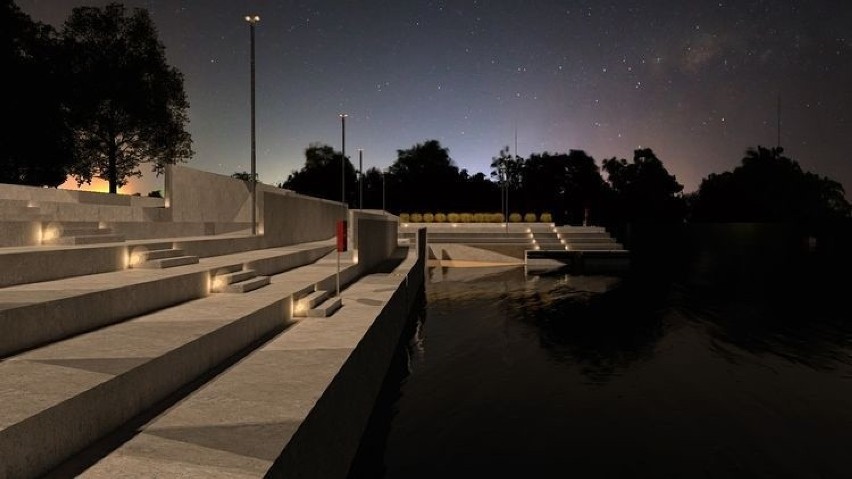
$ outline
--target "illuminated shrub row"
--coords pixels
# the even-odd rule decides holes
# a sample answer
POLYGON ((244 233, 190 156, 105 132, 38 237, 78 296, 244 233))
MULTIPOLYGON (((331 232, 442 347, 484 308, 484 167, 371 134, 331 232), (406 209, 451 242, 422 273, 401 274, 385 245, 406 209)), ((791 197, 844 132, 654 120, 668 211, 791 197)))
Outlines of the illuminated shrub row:
MULTIPOLYGON (((506 219, 502 213, 434 213, 426 213, 401 213, 399 216, 401 222, 406 223, 411 222, 420 223, 502 223, 506 219)), ((509 222, 516 223, 524 222, 531 223, 537 222, 548 223, 552 222, 552 217, 550 213, 545 212, 538 216, 534 213, 527 213, 523 216, 519 213, 511 213, 509 216, 509 222)))

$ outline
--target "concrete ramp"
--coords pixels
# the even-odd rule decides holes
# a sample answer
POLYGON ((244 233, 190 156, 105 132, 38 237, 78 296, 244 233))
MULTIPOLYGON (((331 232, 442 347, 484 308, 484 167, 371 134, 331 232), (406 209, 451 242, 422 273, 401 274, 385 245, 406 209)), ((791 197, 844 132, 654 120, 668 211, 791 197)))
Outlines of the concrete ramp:
POLYGON ((523 260, 515 257, 472 245, 449 243, 435 243, 427 245, 431 251, 430 257, 439 258, 441 262, 450 261, 458 261, 475 262, 497 264, 513 264, 511 265, 523 264, 523 260))

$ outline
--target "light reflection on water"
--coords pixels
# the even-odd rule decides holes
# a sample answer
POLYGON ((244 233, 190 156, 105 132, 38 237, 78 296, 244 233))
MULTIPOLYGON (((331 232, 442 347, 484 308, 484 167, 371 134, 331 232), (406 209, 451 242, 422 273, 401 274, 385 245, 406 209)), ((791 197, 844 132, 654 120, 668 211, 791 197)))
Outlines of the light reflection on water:
POLYGON ((432 269, 426 291, 428 303, 409 344, 405 371, 389 377, 385 395, 375 411, 372 429, 353 469, 353 477, 416 478, 483 477, 852 477, 848 454, 852 438, 852 332, 845 302, 810 270, 787 271, 786 276, 740 276, 732 285, 706 280, 726 265, 695 262, 674 280, 648 273, 624 278, 562 275, 526 276, 523 269, 432 269))

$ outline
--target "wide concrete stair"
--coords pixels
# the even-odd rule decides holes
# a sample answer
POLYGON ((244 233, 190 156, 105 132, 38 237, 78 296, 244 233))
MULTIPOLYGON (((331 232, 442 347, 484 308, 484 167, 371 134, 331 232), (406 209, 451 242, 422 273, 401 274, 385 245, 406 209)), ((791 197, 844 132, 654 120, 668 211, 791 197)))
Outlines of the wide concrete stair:
POLYGON ((133 268, 137 268, 160 269, 199 263, 198 256, 190 255, 186 255, 182 249, 173 247, 173 243, 165 243, 161 244, 157 244, 142 246, 131 249, 129 265, 133 268))
MULTIPOLYGON (((309 310, 321 309, 328 299, 308 293, 328 290, 335 282, 335 255, 330 241, 207 258, 196 264, 166 269, 138 269, 0 289, 0 343, 0 459, 0 477, 37 477, 56 469, 80 467, 74 455, 191 385, 208 380, 211 372, 229 364, 290 326, 294 303, 306 297, 309 310), (267 287, 243 287, 240 294, 209 294, 220 279, 225 289, 263 277, 267 287)), ((343 286, 358 278, 358 266, 345 257, 340 271, 343 286)), ((153 471, 137 474, 126 469, 122 472, 138 478, 158 475, 153 471)), ((71 477, 81 473, 77 469, 72 473, 58 472, 56 477, 71 477)), ((245 412, 245 405, 233 413, 245 412)), ((112 473, 100 477, 117 477, 112 473)))
POLYGON ((295 317, 329 317, 342 306, 342 299, 338 296, 331 297, 331 291, 320 290, 316 290, 305 295, 295 300, 293 313, 295 317))
POLYGON ((0 199, 0 221, 43 221, 47 216, 43 214, 41 208, 27 200, 5 199, 0 199))
POLYGON ((259 276, 255 270, 251 269, 246 269, 236 266, 221 269, 213 276, 212 280, 211 291, 217 293, 246 293, 260 288, 270 284, 270 280, 268 276, 259 276))
POLYGON ((597 226, 562 226, 555 228, 554 232, 563 243, 566 250, 571 251, 626 251, 622 244, 617 241, 607 232, 605 228, 597 226))
POLYGON ((52 222, 44 225, 42 231, 42 245, 86 245, 91 244, 125 242, 124 235, 115 234, 112 229, 100 227, 98 222, 52 222))

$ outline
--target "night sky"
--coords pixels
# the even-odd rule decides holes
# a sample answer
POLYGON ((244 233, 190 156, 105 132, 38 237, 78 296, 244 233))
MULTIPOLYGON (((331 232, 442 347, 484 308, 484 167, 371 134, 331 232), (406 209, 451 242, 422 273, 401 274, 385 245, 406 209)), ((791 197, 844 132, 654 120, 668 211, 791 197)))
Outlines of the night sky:
MULTIPOLYGON (((190 105, 190 129, 196 154, 187 166, 224 174, 250 169, 249 27, 244 18, 249 13, 262 17, 256 28, 257 170, 263 183, 277 183, 304 164, 304 149, 315 140, 340 148, 340 112, 347 112, 346 151, 357 168, 358 148, 364 148, 364 166, 388 167, 396 158, 396 150, 430 139, 438 139, 461 168, 488 174, 490 161, 503 146, 517 147, 518 155, 584 149, 598 161, 615 156, 631 159, 635 147, 651 147, 689 193, 710 173, 734 169, 748 146, 776 146, 778 99, 781 105, 781 145, 805 169, 840 181, 849 192, 852 186, 852 5, 847 0, 599 1, 306 1, 124 1, 128 7, 145 7, 151 12, 171 64, 183 72, 190 105)), ((18 5, 34 19, 59 26, 79 0, 17 0, 18 5)), ((126 193, 162 188, 162 183, 143 165, 144 179, 121 190, 126 193)), ((102 6, 109 2, 92 1, 85 5, 102 6)))

